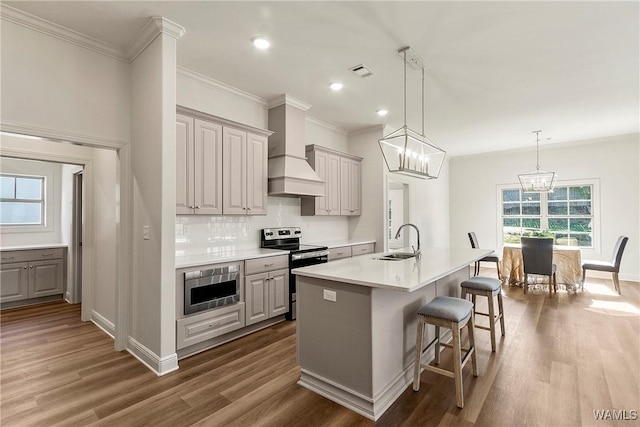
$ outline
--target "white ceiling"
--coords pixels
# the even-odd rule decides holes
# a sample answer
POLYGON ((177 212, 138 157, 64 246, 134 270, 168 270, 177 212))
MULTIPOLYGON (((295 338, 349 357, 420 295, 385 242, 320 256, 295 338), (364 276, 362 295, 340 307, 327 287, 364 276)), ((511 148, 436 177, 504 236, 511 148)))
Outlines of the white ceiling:
MULTIPOLYGON (((456 155, 535 146, 535 136, 530 132, 539 129, 555 143, 639 132, 640 123, 640 2, 588 2, 325 2, 293 1, 275 2, 107 1, 103 2, 5 1, 6 4, 124 49, 151 16, 162 16, 184 26, 187 34, 178 41, 178 64, 266 100, 285 93, 313 105, 308 115, 348 131, 383 123, 399 128, 403 122, 402 58, 396 53, 399 48, 410 45, 429 65, 426 76, 426 134, 451 155, 456 155), (255 34, 268 37, 272 44, 268 51, 256 51, 249 41, 255 34), (375 75, 361 79, 347 69, 363 62, 375 75), (327 86, 334 80, 346 85, 341 93, 332 93, 327 86), (374 112, 379 108, 388 108, 389 116, 380 119, 374 112)), ((408 67, 408 127, 417 130, 421 128, 419 72, 408 67)))

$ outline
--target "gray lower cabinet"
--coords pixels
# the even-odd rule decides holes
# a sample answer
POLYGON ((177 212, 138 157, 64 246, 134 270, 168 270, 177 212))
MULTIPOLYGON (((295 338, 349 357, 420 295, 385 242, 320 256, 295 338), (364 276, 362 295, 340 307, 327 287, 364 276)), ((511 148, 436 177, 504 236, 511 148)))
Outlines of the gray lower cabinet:
POLYGON ((50 249, 42 249, 11 251, 2 251, 2 263, 0 269, 0 303, 6 303, 32 299, 64 294, 64 288, 66 248, 54 248, 50 249))
POLYGON ((245 273, 254 273, 245 275, 246 326, 253 324, 284 314, 289 311, 289 280, 288 255, 249 260, 245 261, 245 273))
POLYGON ((375 251, 375 243, 365 243, 363 244, 357 244, 349 246, 343 246, 331 248, 329 250, 328 260, 330 261, 339 259, 344 258, 372 253, 375 251))

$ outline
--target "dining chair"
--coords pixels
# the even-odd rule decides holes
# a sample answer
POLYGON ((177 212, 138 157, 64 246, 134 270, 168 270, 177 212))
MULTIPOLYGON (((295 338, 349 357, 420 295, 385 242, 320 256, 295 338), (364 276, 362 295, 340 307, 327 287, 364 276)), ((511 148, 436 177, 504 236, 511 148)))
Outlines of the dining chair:
POLYGON ((552 290, 557 292, 556 270, 556 266, 553 262, 553 239, 549 238, 521 237, 524 276, 524 295, 528 290, 528 275, 532 274, 548 276, 549 282, 549 296, 552 297, 552 290))
POLYGON ((621 261, 624 250, 628 241, 628 236, 620 236, 617 241, 610 261, 586 260, 582 262, 582 272, 581 289, 584 290, 585 275, 586 277, 586 270, 603 271, 612 273, 614 286, 619 295, 621 294, 618 276, 621 261))
MULTIPOLYGON (((500 269, 500 260, 499 255, 491 254, 475 262, 474 267, 474 276, 478 276, 480 269, 480 262, 495 262, 498 276, 498 279, 502 280, 500 269)), ((468 232, 468 237, 470 241, 472 249, 479 248, 478 241, 475 232, 468 232)))

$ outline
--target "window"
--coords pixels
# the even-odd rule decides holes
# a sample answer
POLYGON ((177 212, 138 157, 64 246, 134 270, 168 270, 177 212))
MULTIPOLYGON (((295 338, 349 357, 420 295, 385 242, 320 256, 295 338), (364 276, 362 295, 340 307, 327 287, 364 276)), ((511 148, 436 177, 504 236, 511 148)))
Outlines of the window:
POLYGON ((45 177, 1 174, 0 177, 0 225, 45 225, 44 215, 45 209, 44 191, 45 177))
POLYGON ((518 243, 521 236, 546 236, 554 238, 555 244, 562 245, 586 247, 594 247, 593 237, 594 233, 593 227, 595 219, 594 198, 594 183, 574 185, 559 185, 550 193, 534 193, 524 192, 519 188, 510 188, 504 187, 500 189, 502 241, 506 243, 518 243))

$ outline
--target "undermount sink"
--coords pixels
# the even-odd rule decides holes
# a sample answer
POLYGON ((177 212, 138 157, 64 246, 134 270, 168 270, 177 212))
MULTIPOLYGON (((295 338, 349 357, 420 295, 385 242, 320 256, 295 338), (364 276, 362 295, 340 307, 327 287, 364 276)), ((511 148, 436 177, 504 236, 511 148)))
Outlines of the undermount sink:
POLYGON ((389 253, 385 254, 375 259, 382 260, 388 260, 395 261, 402 260, 410 258, 415 257, 415 254, 411 253, 406 253, 396 252, 394 253, 389 253))

